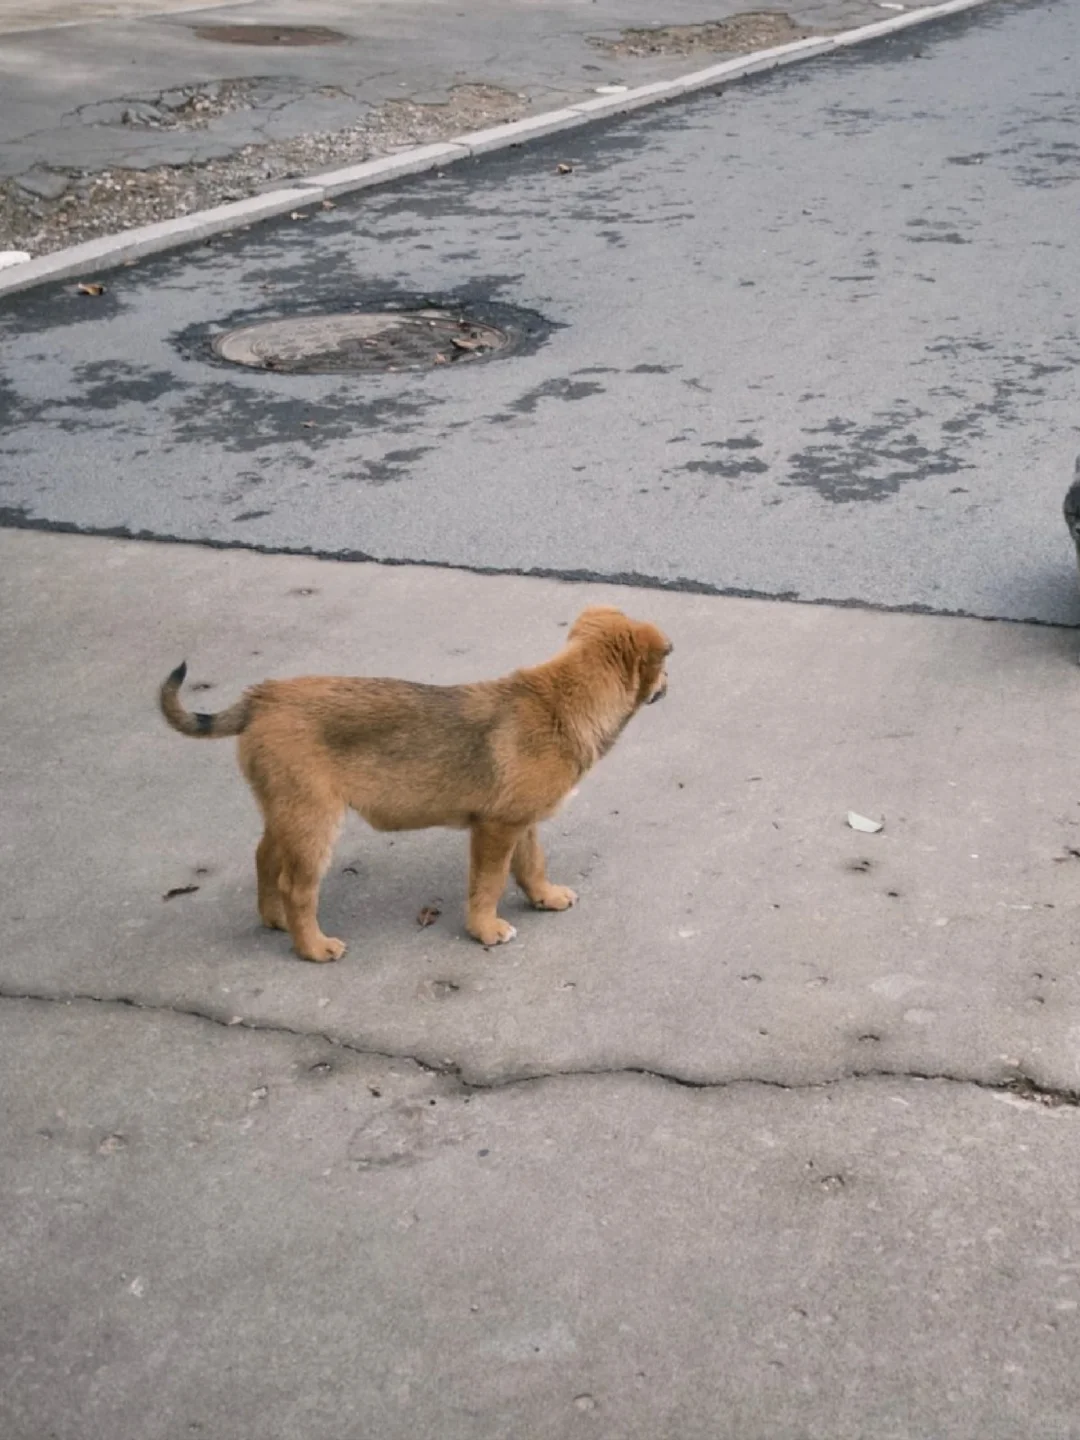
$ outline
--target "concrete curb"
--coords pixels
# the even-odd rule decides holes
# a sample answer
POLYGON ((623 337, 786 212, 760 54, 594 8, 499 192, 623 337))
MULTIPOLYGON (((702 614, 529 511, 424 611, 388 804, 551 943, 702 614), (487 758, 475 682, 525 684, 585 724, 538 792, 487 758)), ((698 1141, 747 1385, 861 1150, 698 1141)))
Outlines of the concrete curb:
POLYGON ((986 5, 991 0, 948 0, 830 36, 815 36, 726 61, 678 77, 581 102, 574 105, 352 166, 295 180, 288 187, 166 221, 103 237, 0 270, 0 296, 52 281, 91 276, 139 257, 188 244, 341 195, 369 188, 407 176, 439 169, 483 153, 520 145, 537 138, 657 104, 742 77, 842 49, 936 19, 986 5))

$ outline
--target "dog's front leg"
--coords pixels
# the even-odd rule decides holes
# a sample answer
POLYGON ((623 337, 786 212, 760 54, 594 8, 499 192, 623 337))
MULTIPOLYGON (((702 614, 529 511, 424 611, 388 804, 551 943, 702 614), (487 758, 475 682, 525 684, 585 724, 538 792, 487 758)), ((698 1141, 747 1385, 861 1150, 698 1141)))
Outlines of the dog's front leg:
POLYGON ((532 905, 539 909, 558 911, 565 910, 574 904, 578 898, 576 892, 568 887, 554 884, 547 879, 544 855, 535 826, 530 826, 520 837, 513 852, 511 864, 514 878, 532 905))
POLYGON ((486 946, 507 942, 515 937, 517 929, 497 916, 496 909, 508 881, 511 857, 523 830, 520 826, 509 826, 492 822, 478 822, 471 828, 469 889, 466 926, 471 935, 486 946))
POLYGON ((292 938, 295 951, 302 959, 318 962, 336 961, 345 951, 344 941, 323 934, 318 923, 317 910, 322 877, 328 865, 342 816, 329 805, 321 808, 310 802, 305 809, 295 805, 289 813, 288 824, 267 825, 273 836, 270 843, 280 864, 279 886, 286 924, 292 938))

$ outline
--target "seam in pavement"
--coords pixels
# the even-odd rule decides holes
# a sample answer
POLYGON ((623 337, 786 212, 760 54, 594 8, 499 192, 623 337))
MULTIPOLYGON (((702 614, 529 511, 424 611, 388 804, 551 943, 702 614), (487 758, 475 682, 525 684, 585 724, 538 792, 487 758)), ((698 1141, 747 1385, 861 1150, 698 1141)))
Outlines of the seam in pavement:
POLYGON ((296 1029, 279 1023, 258 1021, 236 1016, 227 1018, 196 1006, 148 1003, 131 996, 101 996, 83 992, 56 993, 15 991, 0 987, 0 1001, 66 1006, 74 1004, 135 1010, 147 1013, 190 1018, 219 1027, 319 1041, 367 1059, 406 1062, 426 1073, 454 1080, 462 1090, 474 1093, 501 1090, 548 1080, 599 1077, 637 1076, 680 1088, 703 1091, 722 1091, 747 1084, 791 1093, 832 1088, 848 1082, 877 1079, 914 1080, 968 1086, 1049 1108, 1080 1108, 1080 1091, 1043 1085, 1017 1068, 1007 1078, 993 1080, 941 1071, 858 1069, 819 1080, 792 1083, 756 1076, 737 1076, 715 1081, 694 1078, 654 1067, 628 1064, 602 1067, 530 1072, 487 1080, 468 1079, 460 1064, 434 1062, 407 1051, 389 1051, 361 1045, 325 1031, 296 1029))
POLYGON ((802 596, 798 591, 763 591, 745 587, 717 585, 687 577, 664 578, 633 571, 602 572, 575 568, 492 566, 423 558, 379 556, 358 550, 322 550, 307 546, 277 546, 250 541, 178 536, 118 526, 88 526, 30 515, 24 506, 0 506, 0 529, 199 547, 211 550, 236 550, 272 556, 292 556, 332 563, 371 564, 388 567, 417 567, 486 576, 549 580, 570 584, 609 585, 674 593, 797 604, 889 614, 907 614, 946 619, 966 619, 992 623, 1027 625, 1066 631, 1080 629, 1080 625, 1040 618, 990 615, 959 609, 938 608, 914 601, 903 604, 888 604, 855 597, 802 596))
POLYGON ((447 141, 413 147, 392 156, 288 181, 277 190, 102 237, 0 270, 0 297, 44 283, 114 268, 125 261, 179 247, 313 205, 331 197, 363 190, 411 175, 427 173, 476 156, 522 144, 530 140, 657 105, 757 73, 837 51, 986 4, 991 0, 946 0, 943 4, 926 5, 891 18, 826 36, 811 36, 785 45, 768 48, 663 81, 656 82, 454 137, 447 141))

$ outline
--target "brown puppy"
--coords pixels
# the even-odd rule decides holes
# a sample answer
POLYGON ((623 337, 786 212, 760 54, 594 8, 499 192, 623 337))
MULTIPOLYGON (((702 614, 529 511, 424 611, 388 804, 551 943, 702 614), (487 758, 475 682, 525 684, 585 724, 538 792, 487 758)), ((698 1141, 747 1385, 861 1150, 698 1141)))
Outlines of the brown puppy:
POLYGON ((256 853, 259 913, 265 926, 289 930, 298 956, 311 961, 334 961, 345 952, 343 941, 323 935, 317 920, 318 891, 346 810, 351 806, 378 831, 449 827, 471 830, 467 928, 485 946, 512 940, 517 931, 495 913, 510 871, 531 903, 539 909, 565 910, 578 898, 572 890, 548 882, 536 824, 552 815, 579 779, 607 752, 637 709, 664 696, 670 642, 654 625, 631 620, 614 608, 593 607, 578 616, 563 650, 548 662, 493 681, 445 688, 390 679, 314 677, 264 682, 253 687, 233 706, 214 715, 187 712, 177 697, 187 669, 182 663, 160 687, 163 717, 181 734, 206 738, 239 735, 239 762, 264 816, 265 831, 256 853))

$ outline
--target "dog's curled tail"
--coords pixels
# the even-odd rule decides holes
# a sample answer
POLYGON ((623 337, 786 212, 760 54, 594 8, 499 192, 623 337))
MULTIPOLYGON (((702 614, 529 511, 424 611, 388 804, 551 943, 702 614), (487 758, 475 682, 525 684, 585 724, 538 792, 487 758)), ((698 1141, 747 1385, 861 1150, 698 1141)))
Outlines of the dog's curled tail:
POLYGON ((178 693, 187 673, 186 662, 182 662, 162 684, 159 694, 159 703, 162 714, 169 725, 182 734, 198 738, 219 738, 238 735, 245 729, 250 719, 251 703, 247 696, 242 697, 237 703, 220 712, 213 714, 187 711, 180 703, 178 693))

